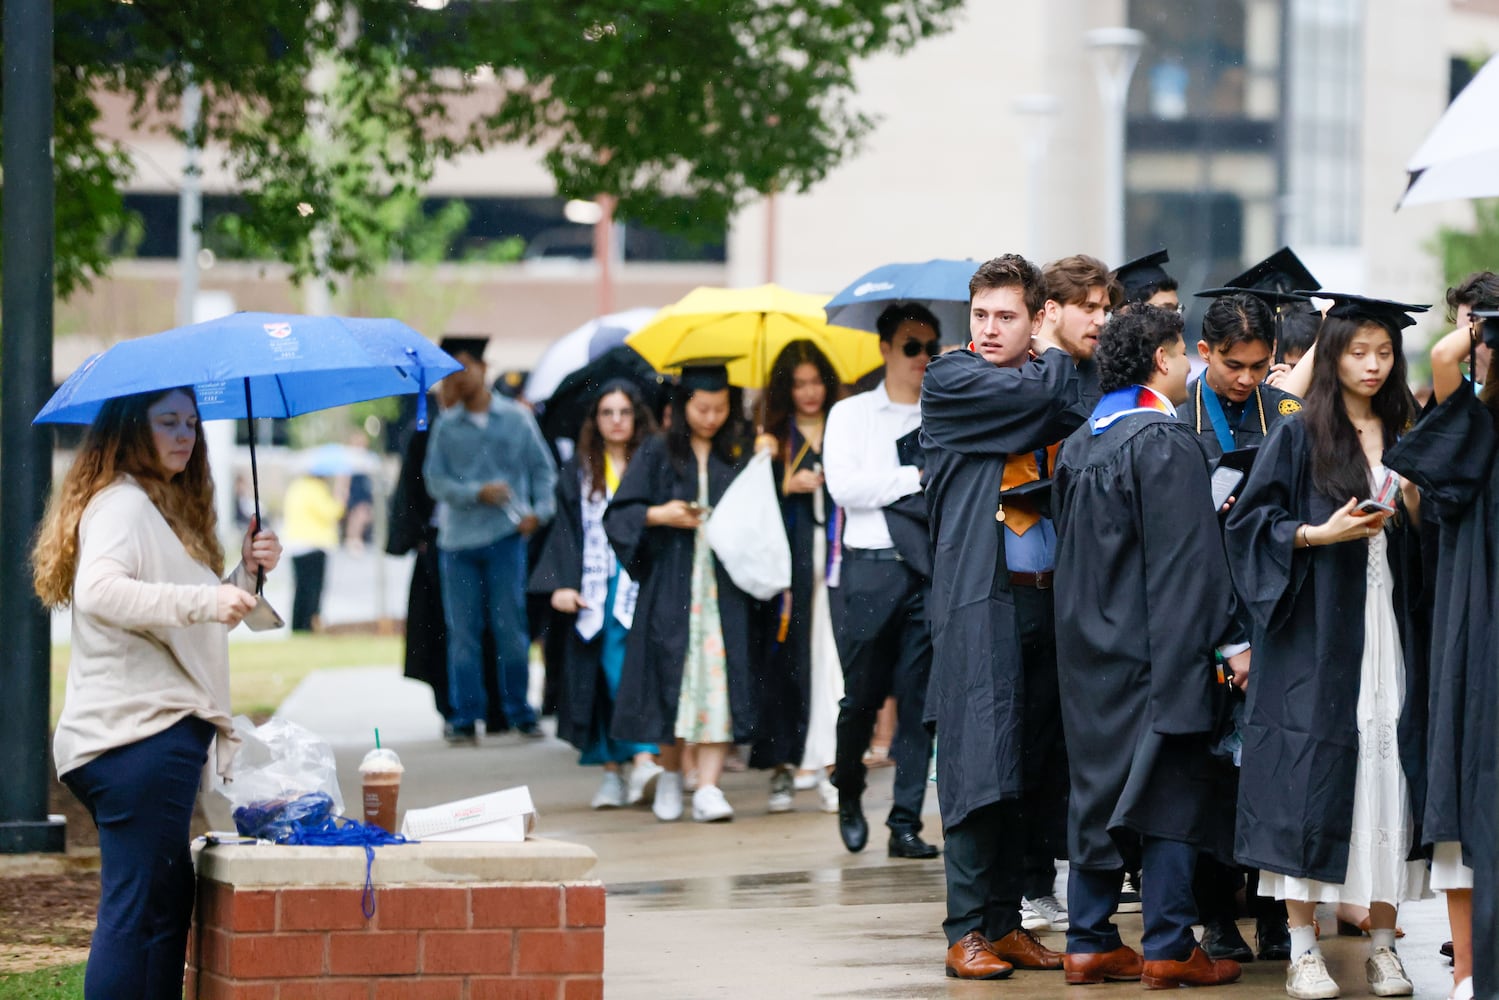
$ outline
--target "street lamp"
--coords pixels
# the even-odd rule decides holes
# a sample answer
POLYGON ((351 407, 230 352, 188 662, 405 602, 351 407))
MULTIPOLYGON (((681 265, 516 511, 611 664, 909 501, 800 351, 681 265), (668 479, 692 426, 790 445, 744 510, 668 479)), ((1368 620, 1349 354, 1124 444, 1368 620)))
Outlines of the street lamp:
POLYGON ((1046 156, 1061 102, 1055 95, 1039 93, 1019 96, 1013 103, 1013 110, 1027 122, 1023 145, 1027 168, 1027 237, 1026 254, 1034 260, 1043 260, 1047 258, 1045 243, 1045 226, 1047 215, 1046 178, 1046 156))
POLYGON ((1105 252, 1107 261, 1115 266, 1124 261, 1125 183, 1125 127, 1126 103, 1130 81, 1147 37, 1138 30, 1121 27, 1093 29, 1085 34, 1085 43, 1092 56, 1100 96, 1105 112, 1105 156, 1107 160, 1104 190, 1105 220, 1105 252))

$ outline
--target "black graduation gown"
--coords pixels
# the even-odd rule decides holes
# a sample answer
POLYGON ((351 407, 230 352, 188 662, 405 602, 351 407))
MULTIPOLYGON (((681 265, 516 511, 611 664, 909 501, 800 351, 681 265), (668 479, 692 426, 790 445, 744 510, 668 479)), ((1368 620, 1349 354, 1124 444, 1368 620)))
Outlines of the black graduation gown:
POLYGON ((445 717, 449 715, 445 625, 441 595, 436 539, 437 531, 431 520, 435 503, 425 489, 422 473, 429 431, 413 431, 409 438, 388 515, 387 553, 398 556, 414 551, 415 559, 409 588, 405 628, 404 676, 426 683, 432 688, 437 708, 445 717))
MULTIPOLYGON (((646 508, 675 499, 694 501, 698 494, 698 473, 695 460, 679 466, 670 457, 664 438, 657 435, 640 444, 604 516, 604 526, 620 563, 641 586, 616 701, 611 736, 631 743, 673 743, 688 636, 691 572, 696 532, 681 529, 645 526, 646 508)), ((756 684, 760 651, 757 602, 735 586, 715 557, 719 609, 727 660, 727 679, 734 743, 753 743, 758 715, 756 684)), ((730 465, 713 453, 708 460, 709 502, 715 505, 743 465, 730 465)))
MULTIPOLYGON (((556 712, 557 736, 583 751, 591 747, 601 726, 607 732, 612 711, 601 663, 603 629, 590 641, 583 640, 576 630, 577 616, 554 613, 550 627, 561 630, 563 657, 556 712)), ((556 513, 529 578, 528 592, 547 596, 558 589, 581 589, 583 554, 582 495, 578 461, 574 458, 564 463, 559 471, 556 489, 556 513)))
MULTIPOLYGON (((826 539, 826 519, 833 518, 835 506, 825 486, 821 488, 825 523, 816 522, 812 493, 782 494, 780 504, 792 559, 791 587, 779 597, 763 603, 766 653, 760 693, 759 728, 749 765, 762 769, 788 763, 799 768, 804 755, 810 707, 812 662, 811 647, 811 616, 814 585, 814 540, 820 531, 826 539), (779 637, 783 620, 787 629, 784 639, 779 637)), ((793 432, 791 454, 787 456, 783 442, 773 467, 778 490, 785 482, 787 461, 797 460, 792 472, 817 469, 822 463, 821 453, 809 447, 802 453, 802 437, 793 432)))
MULTIPOLYGON (((1356 717, 1364 636, 1368 542, 1359 540, 1307 549, 1292 548, 1298 525, 1323 523, 1341 504, 1317 492, 1311 482, 1310 445, 1303 420, 1290 419, 1277 426, 1261 448, 1248 479, 1226 520, 1226 539, 1236 590, 1252 621, 1253 660, 1244 727, 1234 855, 1241 864, 1339 885, 1346 877, 1359 740, 1356 717)), ((1419 586, 1419 540, 1403 516, 1388 523, 1388 553, 1395 586, 1393 598, 1405 661, 1406 697, 1399 724, 1399 752, 1418 819, 1424 792, 1425 634, 1418 621, 1415 596, 1419 586)))
POLYGON ((999 368, 972 351, 958 350, 933 359, 926 372, 921 397, 925 487, 933 549, 933 570, 927 616, 932 628, 933 658, 924 719, 936 725, 939 805, 945 829, 950 829, 979 807, 1020 796, 1024 790, 1022 721, 1025 695, 1016 612, 1004 556, 1003 526, 994 520, 1005 463, 1011 453, 1029 453, 1061 440, 1086 417, 1077 367, 1066 353, 1054 349, 1018 368, 999 368))
POLYGON ((1474 922, 1475 982, 1482 995, 1499 990, 1499 954, 1495 954, 1495 890, 1499 883, 1494 860, 1499 846, 1496 759, 1499 755, 1499 537, 1499 463, 1494 462, 1499 441, 1490 412, 1465 386, 1430 411, 1385 456, 1385 463, 1421 487, 1423 524, 1436 523, 1438 542, 1432 591, 1434 600, 1426 740, 1427 790, 1422 826, 1424 843, 1461 842, 1465 861, 1475 872, 1474 922))
POLYGON ((1126 415, 1097 437, 1085 423, 1064 444, 1053 481, 1053 506, 1058 534, 1056 608, 1059 674, 1071 783, 1068 830, 1070 863, 1085 869, 1108 870, 1137 865, 1141 835, 1200 845, 1207 835, 1209 736, 1213 723, 1214 650, 1233 628, 1233 596, 1203 453, 1190 429, 1163 412, 1126 415))
MULTIPOLYGON (((1300 411, 1302 404, 1300 398, 1263 382, 1256 390, 1260 395, 1259 406, 1252 395, 1246 402, 1244 412, 1236 430, 1233 431, 1236 449, 1257 448, 1280 421, 1300 411), (1260 408, 1262 404, 1265 428, 1262 433, 1260 421, 1260 408)), ((1212 391, 1201 376, 1188 384, 1186 402, 1176 409, 1178 417, 1193 429, 1203 443, 1210 460, 1215 461, 1223 452, 1206 409, 1202 404, 1200 394, 1212 391)))

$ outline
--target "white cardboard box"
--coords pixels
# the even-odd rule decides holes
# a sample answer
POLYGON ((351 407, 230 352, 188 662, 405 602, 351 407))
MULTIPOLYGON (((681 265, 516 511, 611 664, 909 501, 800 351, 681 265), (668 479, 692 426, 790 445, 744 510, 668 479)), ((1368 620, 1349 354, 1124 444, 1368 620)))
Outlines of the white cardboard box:
POLYGON ((408 838, 425 841, 483 842, 522 842, 534 827, 535 813, 528 785, 513 788, 427 808, 406 811, 400 833, 408 838))

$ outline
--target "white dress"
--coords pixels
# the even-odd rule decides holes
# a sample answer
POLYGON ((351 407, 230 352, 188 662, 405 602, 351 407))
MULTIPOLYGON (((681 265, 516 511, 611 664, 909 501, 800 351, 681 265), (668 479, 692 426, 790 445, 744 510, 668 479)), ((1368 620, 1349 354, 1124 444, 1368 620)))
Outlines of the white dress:
POLYGON ((826 544, 823 530, 814 531, 813 562, 814 574, 811 613, 811 670, 809 715, 806 740, 801 770, 815 772, 834 764, 836 745, 836 725, 840 702, 844 694, 843 676, 830 617, 828 591, 825 580, 826 544))
POLYGON ((1356 713, 1359 743, 1348 866, 1342 885, 1261 871, 1259 893, 1264 896, 1301 901, 1351 904, 1368 907, 1372 902, 1397 903, 1426 896, 1426 862, 1407 862, 1414 829, 1406 779, 1399 758, 1397 729, 1405 694, 1402 650, 1393 605, 1393 580, 1386 557, 1386 533, 1380 532, 1368 541, 1365 636, 1356 713))

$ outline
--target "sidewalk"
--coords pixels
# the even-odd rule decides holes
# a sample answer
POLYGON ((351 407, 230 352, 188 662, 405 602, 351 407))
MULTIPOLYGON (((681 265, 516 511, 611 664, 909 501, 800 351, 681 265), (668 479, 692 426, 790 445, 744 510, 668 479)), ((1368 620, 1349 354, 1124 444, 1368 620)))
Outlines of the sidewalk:
MULTIPOLYGON (((345 799, 358 788, 357 766, 377 726, 406 765, 401 807, 420 807, 521 784, 529 785, 538 810, 538 833, 587 845, 600 857, 595 875, 607 884, 606 995, 612 1000, 664 1000, 707 997, 1076 997, 1081 1000, 1140 995, 1138 984, 1116 984, 1069 992, 1059 974, 1022 972, 1001 983, 968 983, 943 978, 943 883, 942 863, 887 860, 880 822, 890 803, 891 769, 874 770, 864 804, 873 827, 867 851, 852 856, 840 845, 834 817, 817 811, 816 791, 799 793, 795 812, 771 816, 764 809, 769 779, 757 772, 727 774, 722 784, 738 815, 729 824, 658 823, 648 809, 593 811, 588 808, 600 771, 576 766, 577 751, 555 739, 532 741, 510 734, 486 739, 479 747, 449 747, 438 738, 441 727, 425 687, 401 680, 395 667, 314 673, 286 704, 289 714, 335 741, 345 799)), ((1450 968, 1436 953, 1447 936, 1444 903, 1438 898, 1404 907, 1400 923, 1409 934, 1399 945, 1420 997, 1442 998, 1450 991, 1450 968)), ((1364 996, 1364 940, 1333 938, 1323 942, 1330 968, 1348 996, 1364 996)), ((1237 998, 1284 998, 1284 964, 1256 963, 1246 966, 1244 980, 1220 995, 1237 998)), ((940 842, 935 794, 930 794, 924 836, 940 842)), ((1140 918, 1132 914, 1119 920, 1126 941, 1138 944, 1140 918)), ((1064 948, 1063 935, 1047 935, 1049 946, 1064 948)))

